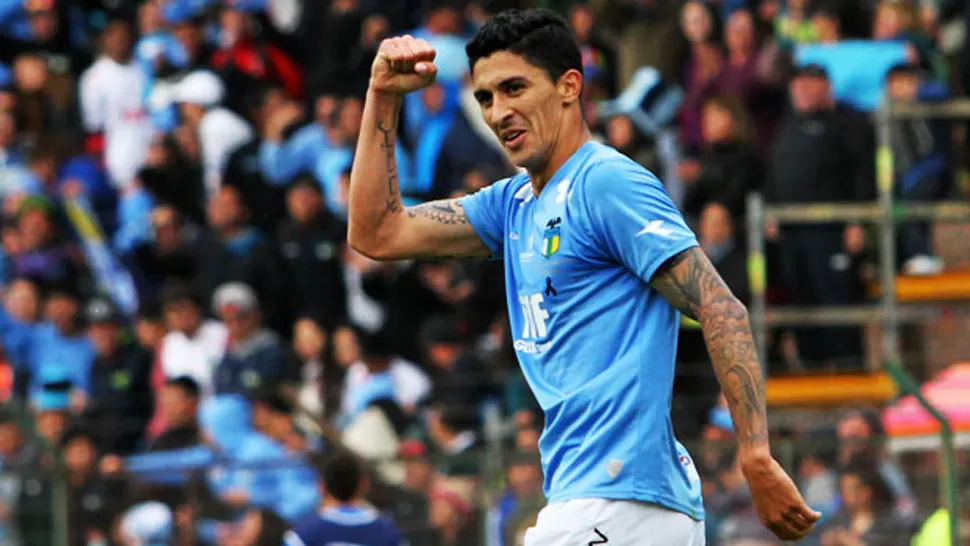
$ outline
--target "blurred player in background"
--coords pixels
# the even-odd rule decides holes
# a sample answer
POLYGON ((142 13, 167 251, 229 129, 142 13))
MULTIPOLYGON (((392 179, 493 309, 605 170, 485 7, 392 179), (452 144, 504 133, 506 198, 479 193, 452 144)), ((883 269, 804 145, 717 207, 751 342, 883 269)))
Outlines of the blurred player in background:
POLYGON ((787 474, 770 454, 763 381, 746 310, 714 270, 656 176, 616 151, 592 141, 580 103, 583 81, 581 53, 566 23, 543 10, 502 11, 487 22, 467 46, 473 84, 484 119, 499 138, 512 162, 528 171, 463 198, 403 207, 394 154, 402 96, 435 82, 435 50, 425 41, 406 36, 383 41, 373 66, 350 188, 348 241, 357 250, 377 260, 458 257, 502 257, 506 270, 507 298, 515 348, 520 365, 547 418, 540 444, 548 504, 524 539, 527 546, 617 545, 698 546, 705 542, 700 481, 689 454, 675 439, 669 416, 680 311, 699 322, 735 426, 741 466, 762 521, 781 539, 798 539, 810 531, 820 515, 809 508, 787 474))
POLYGON ((319 546, 343 544, 350 546, 407 546, 402 534, 394 522, 378 513, 375 509, 364 502, 369 486, 363 463, 352 454, 339 451, 326 462, 322 471, 324 494, 323 506, 318 513, 303 519, 284 535, 284 546, 319 546))

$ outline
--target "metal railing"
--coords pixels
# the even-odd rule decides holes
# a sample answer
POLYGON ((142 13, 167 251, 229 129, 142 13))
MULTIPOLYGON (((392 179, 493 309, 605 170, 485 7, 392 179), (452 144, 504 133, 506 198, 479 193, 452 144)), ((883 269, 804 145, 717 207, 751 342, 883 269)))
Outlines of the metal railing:
POLYGON ((897 203, 894 198, 895 172, 891 141, 892 123, 897 120, 935 118, 970 119, 970 99, 960 99, 942 103, 886 103, 875 112, 877 146, 875 159, 878 196, 876 203, 818 203, 791 205, 766 205, 762 197, 755 193, 748 198, 747 234, 749 249, 749 272, 752 294, 751 319, 759 349, 764 357, 769 326, 876 324, 881 325, 881 346, 884 365, 903 392, 913 394, 942 427, 941 439, 947 470, 940 473, 940 489, 947 491, 946 502, 950 514, 951 534, 955 545, 960 537, 960 504, 957 489, 959 481, 952 430, 945 416, 922 397, 917 383, 902 365, 899 330, 902 323, 931 319, 940 313, 942 305, 965 305, 970 302, 939 302, 935 304, 901 304, 896 297, 896 223, 907 220, 970 221, 970 204, 962 202, 927 203, 897 203), (769 221, 777 224, 874 223, 879 227, 879 275, 881 290, 878 303, 841 307, 768 309, 766 297, 765 225, 769 221))

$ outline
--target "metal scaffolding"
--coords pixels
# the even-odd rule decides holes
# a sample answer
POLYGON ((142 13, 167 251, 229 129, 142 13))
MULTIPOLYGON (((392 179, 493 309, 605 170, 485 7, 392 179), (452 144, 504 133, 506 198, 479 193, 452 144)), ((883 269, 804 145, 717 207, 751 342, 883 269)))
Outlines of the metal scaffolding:
MULTIPOLYGON (((913 395, 940 424, 946 472, 940 472, 941 490, 946 492, 947 507, 950 514, 952 544, 959 544, 960 522, 959 476, 955 458, 953 432, 945 416, 924 398, 917 384, 902 365, 899 330, 902 323, 921 322, 939 315, 942 307, 956 302, 902 304, 896 298, 896 223, 909 220, 946 221, 970 221, 970 204, 962 202, 926 203, 899 203, 894 200, 894 159, 891 146, 892 123, 898 120, 936 118, 970 119, 970 98, 940 103, 886 104, 875 112, 877 146, 875 159, 878 191, 876 203, 820 203, 789 205, 766 205, 761 195, 753 194, 748 199, 747 234, 749 250, 749 274, 752 296, 750 312, 753 330, 764 362, 767 332, 770 327, 817 324, 838 325, 881 324, 882 354, 886 368, 902 392, 913 395), (875 224, 879 230, 879 272, 881 291, 878 303, 843 307, 784 307, 769 310, 766 300, 765 225, 770 221, 780 224, 863 223, 875 224)), ((970 307, 964 307, 964 312, 970 312, 970 307)))

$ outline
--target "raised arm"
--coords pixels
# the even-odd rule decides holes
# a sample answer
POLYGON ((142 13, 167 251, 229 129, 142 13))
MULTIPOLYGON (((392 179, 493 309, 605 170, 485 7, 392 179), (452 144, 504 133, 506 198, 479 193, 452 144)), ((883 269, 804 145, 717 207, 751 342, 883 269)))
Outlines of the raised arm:
POLYGON ((734 426, 741 468, 749 484, 755 506, 764 524, 780 538, 786 540, 798 539, 808 533, 820 515, 808 507, 792 481, 770 454, 764 384, 746 308, 732 293, 701 249, 693 247, 668 260, 652 278, 651 285, 681 312, 700 323, 717 378, 728 403, 734 426))
POLYGON ((348 242, 356 250, 376 260, 487 256, 491 253, 472 227, 460 203, 456 200, 436 201, 405 209, 401 200, 395 156, 400 108, 405 94, 433 84, 436 71, 433 61, 435 52, 427 42, 406 36, 383 41, 373 65, 351 177, 348 208, 349 220, 348 242))

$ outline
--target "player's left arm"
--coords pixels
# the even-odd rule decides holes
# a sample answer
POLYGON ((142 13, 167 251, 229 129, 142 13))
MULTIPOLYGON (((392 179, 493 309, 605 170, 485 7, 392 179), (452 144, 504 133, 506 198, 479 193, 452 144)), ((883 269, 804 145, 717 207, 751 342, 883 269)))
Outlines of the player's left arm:
POLYGON ((708 350, 719 382, 729 405, 742 458, 770 458, 764 383, 747 311, 742 303, 731 291, 702 250, 696 246, 679 253, 665 262, 651 278, 651 285, 684 314, 700 323, 708 350))
POLYGON ((749 485, 755 507, 763 523, 782 540, 796 540, 806 535, 821 515, 808 507, 791 479, 771 454, 769 446, 764 383, 746 307, 734 295, 701 249, 695 246, 674 255, 658 268, 651 280, 651 285, 684 314, 700 323, 718 381, 727 400, 734 425, 741 469, 749 485))

